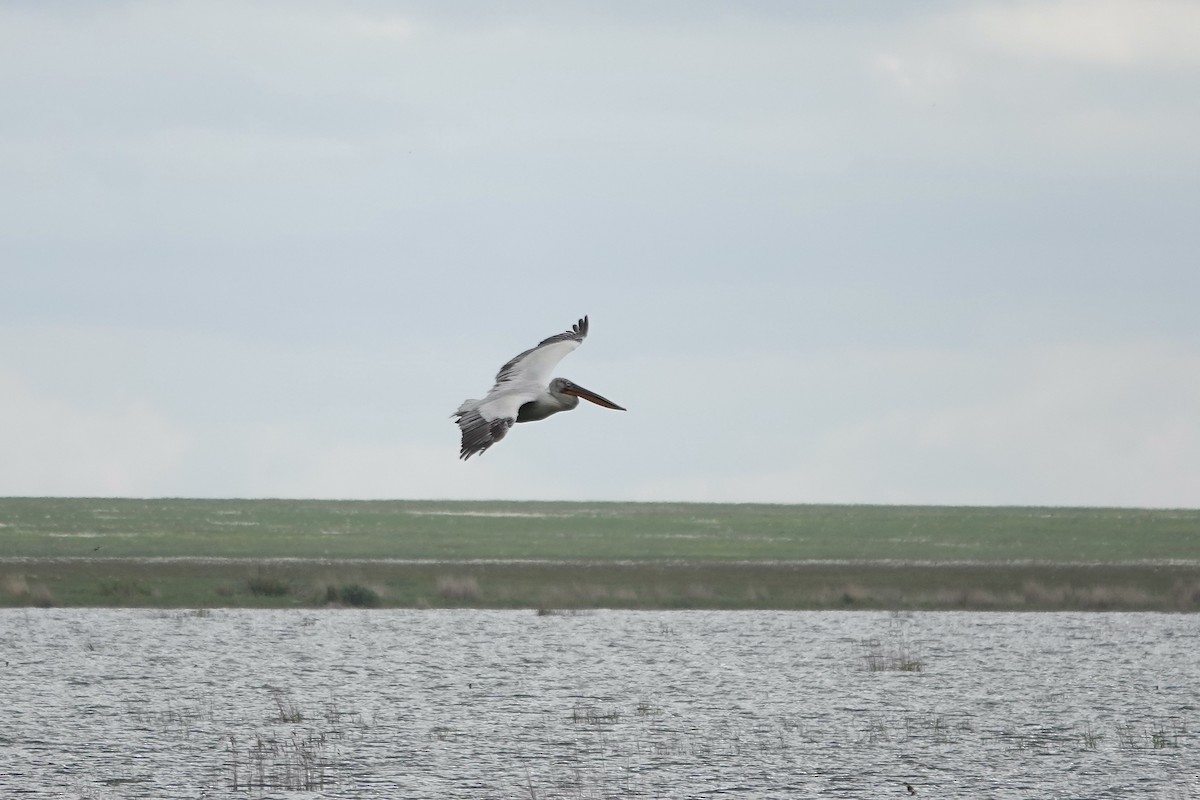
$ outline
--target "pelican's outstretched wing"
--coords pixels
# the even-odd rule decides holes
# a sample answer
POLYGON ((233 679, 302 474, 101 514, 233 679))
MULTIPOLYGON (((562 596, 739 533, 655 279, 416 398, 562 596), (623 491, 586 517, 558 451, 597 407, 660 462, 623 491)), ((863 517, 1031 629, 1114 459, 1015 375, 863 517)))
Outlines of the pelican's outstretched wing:
POLYGON ((577 348, 588 334, 589 325, 587 315, 573 325, 571 329, 545 339, 535 347, 525 351, 511 359, 501 367, 496 376, 496 385, 493 392, 506 382, 523 383, 529 382, 544 386, 548 385, 553 370, 562 359, 577 348))
POLYGON ((554 368, 568 354, 578 347, 588 333, 588 319, 586 315, 568 330, 544 340, 535 347, 521 353, 502 366, 496 376, 496 382, 484 399, 465 401, 454 414, 462 435, 460 458, 465 460, 473 455, 482 453, 505 436, 515 422, 520 407, 526 403, 535 400, 546 391, 554 368))
POLYGON ((515 422, 520 406, 538 397, 538 392, 531 389, 498 391, 494 388, 483 400, 470 400, 463 403, 454 415, 462 435, 460 451, 460 458, 465 460, 473 455, 482 453, 505 436, 515 422))
POLYGON ((481 454, 504 437, 515 422, 515 415, 486 419, 478 409, 471 409, 458 415, 457 423, 461 432, 460 459, 465 460, 476 454, 481 454))

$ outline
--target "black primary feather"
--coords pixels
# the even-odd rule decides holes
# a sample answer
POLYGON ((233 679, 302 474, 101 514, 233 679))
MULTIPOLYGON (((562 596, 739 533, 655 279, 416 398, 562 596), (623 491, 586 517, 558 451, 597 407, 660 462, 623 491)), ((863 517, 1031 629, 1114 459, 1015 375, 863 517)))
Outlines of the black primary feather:
POLYGON ((476 454, 481 454, 494 444, 503 439, 516 420, 510 417, 494 419, 490 422, 485 420, 477 411, 473 410, 459 416, 458 423, 462 433, 462 442, 460 450, 460 459, 465 460, 476 454))

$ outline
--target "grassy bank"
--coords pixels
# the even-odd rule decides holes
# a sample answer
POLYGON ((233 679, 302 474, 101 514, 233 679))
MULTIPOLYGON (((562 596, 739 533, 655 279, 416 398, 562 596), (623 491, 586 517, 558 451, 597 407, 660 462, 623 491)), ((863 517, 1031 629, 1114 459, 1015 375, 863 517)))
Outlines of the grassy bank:
POLYGON ((1200 511, 1171 510, 574 503, 500 503, 66 499, 0 498, 0 605, 135 606, 317 606, 590 608, 928 608, 1200 610, 1200 511))
POLYGON ((550 611, 593 608, 854 609, 1141 610, 1200 611, 1200 569, 1194 566, 1001 564, 909 565, 871 563, 579 562, 506 563, 343 561, 223 561, 183 560, 152 562, 133 559, 10 562, 0 583, 0 605, 175 607, 312 607, 316 606, 534 608, 550 611))

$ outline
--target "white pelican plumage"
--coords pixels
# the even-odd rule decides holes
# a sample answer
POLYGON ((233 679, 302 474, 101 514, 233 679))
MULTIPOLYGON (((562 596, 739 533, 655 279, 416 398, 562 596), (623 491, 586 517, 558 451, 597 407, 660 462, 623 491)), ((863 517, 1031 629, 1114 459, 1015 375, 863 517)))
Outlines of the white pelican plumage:
POLYGON ((535 347, 521 353, 502 366, 489 393, 481 400, 471 399, 464 401, 453 415, 462 433, 460 458, 464 460, 483 452, 503 438, 514 423, 542 420, 553 414, 575 408, 581 398, 610 409, 626 410, 619 405, 564 378, 550 378, 550 373, 563 358, 577 348, 588 334, 589 323, 586 315, 568 330, 544 340, 535 347))

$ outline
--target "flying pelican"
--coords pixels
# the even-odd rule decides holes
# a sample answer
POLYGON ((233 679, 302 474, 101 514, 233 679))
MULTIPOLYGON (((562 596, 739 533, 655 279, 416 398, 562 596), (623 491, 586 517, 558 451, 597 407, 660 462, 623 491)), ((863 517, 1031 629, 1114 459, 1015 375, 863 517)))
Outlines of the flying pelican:
POLYGON ((462 433, 460 458, 465 460, 476 454, 481 454, 505 436, 514 423, 542 420, 558 412, 574 409, 582 398, 606 408, 625 411, 623 407, 564 378, 550 378, 550 373, 563 358, 577 348, 588 334, 589 323, 586 315, 568 330, 545 339, 536 346, 519 354, 501 367, 490 392, 482 400, 466 399, 453 415, 462 433))

